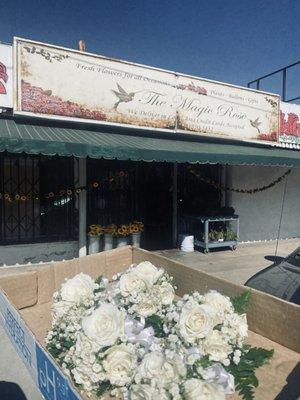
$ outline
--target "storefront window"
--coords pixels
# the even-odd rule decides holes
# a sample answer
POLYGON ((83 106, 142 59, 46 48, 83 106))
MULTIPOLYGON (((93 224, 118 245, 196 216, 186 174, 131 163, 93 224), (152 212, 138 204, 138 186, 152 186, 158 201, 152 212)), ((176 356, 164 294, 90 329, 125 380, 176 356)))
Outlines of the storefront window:
POLYGON ((217 215, 221 205, 221 191, 217 188, 206 182, 205 180, 216 182, 219 183, 221 178, 221 167, 218 165, 200 164, 192 167, 195 173, 192 173, 188 165, 183 164, 178 167, 178 212, 180 216, 189 215, 194 215, 198 216, 203 215, 217 215))
POLYGON ((88 225, 95 224, 107 225, 112 223, 117 224, 127 223, 138 217, 137 203, 136 198, 137 194, 136 189, 136 176, 137 170, 136 163, 132 162, 119 161, 97 160, 87 159, 87 180, 89 188, 88 195, 88 204, 87 215, 88 225), (92 184, 96 183, 95 188, 92 184))
POLYGON ((74 196, 58 195, 61 190, 74 187, 74 163, 73 158, 20 155, 2 154, 0 156, 0 191, 2 195, 0 202, 1 227, 0 234, 0 244, 9 244, 28 243, 44 241, 68 240, 76 237, 74 218, 74 196))

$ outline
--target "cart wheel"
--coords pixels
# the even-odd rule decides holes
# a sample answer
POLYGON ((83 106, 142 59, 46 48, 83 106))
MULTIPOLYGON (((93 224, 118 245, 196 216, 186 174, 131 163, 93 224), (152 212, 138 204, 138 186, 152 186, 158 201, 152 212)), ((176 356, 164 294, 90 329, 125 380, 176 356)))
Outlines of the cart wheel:
POLYGON ((232 249, 230 250, 235 251, 237 247, 235 245, 230 248, 232 249))
POLYGON ((205 254, 209 253, 209 249, 204 249, 204 254, 205 254))

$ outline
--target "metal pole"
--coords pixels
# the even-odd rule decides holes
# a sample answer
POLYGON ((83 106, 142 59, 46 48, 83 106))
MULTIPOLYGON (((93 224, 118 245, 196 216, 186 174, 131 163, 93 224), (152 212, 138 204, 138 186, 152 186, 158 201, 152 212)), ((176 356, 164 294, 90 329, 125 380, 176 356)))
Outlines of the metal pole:
POLYGON ((283 69, 282 80, 282 100, 285 101, 286 101, 286 71, 287 73, 286 69, 283 69))
POLYGON ((178 176, 178 167, 177 163, 174 163, 173 166, 173 211, 172 226, 173 236, 172 234, 173 247, 176 247, 177 243, 177 229, 178 231, 177 222, 177 204, 178 198, 177 200, 178 176))
MULTIPOLYGON (((79 257, 86 256, 87 254, 86 232, 87 200, 87 194, 86 190, 82 190, 79 196, 79 257)), ((79 161, 79 186, 86 186, 86 158, 80 158, 79 161)))
MULTIPOLYGON (((226 165, 225 186, 228 187, 232 187, 232 166, 226 165)), ((231 207, 232 205, 232 192, 230 191, 225 191, 225 206, 227 207, 231 207)))

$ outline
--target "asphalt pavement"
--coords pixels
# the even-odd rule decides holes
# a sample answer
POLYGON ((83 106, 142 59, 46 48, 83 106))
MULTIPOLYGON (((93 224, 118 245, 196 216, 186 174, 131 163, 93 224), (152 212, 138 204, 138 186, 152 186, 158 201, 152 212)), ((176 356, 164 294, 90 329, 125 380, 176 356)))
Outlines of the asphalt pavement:
POLYGON ((40 393, 27 370, 18 355, 7 336, 2 326, 0 324, 0 400, 42 400, 43 398, 40 393))

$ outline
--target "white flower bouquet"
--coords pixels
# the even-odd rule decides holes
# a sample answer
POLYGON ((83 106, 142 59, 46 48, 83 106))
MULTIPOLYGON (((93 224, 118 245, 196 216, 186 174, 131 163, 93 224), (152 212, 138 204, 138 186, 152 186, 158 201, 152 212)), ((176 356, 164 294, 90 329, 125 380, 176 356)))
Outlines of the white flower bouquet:
POLYGON ((82 273, 65 282, 59 291, 54 294, 52 329, 48 333, 46 338, 47 348, 76 386, 88 396, 95 396, 101 399, 106 395, 126 400, 222 400, 237 390, 243 399, 250 400, 254 398, 254 388, 259 384, 254 370, 266 363, 272 356, 273 352, 260 348, 253 348, 245 343, 248 330, 245 308, 250 295, 249 292, 232 299, 214 291, 203 294, 195 292, 176 299, 173 279, 165 271, 146 261, 137 265, 133 265, 125 271, 113 277, 111 282, 102 277, 95 280, 82 273))

